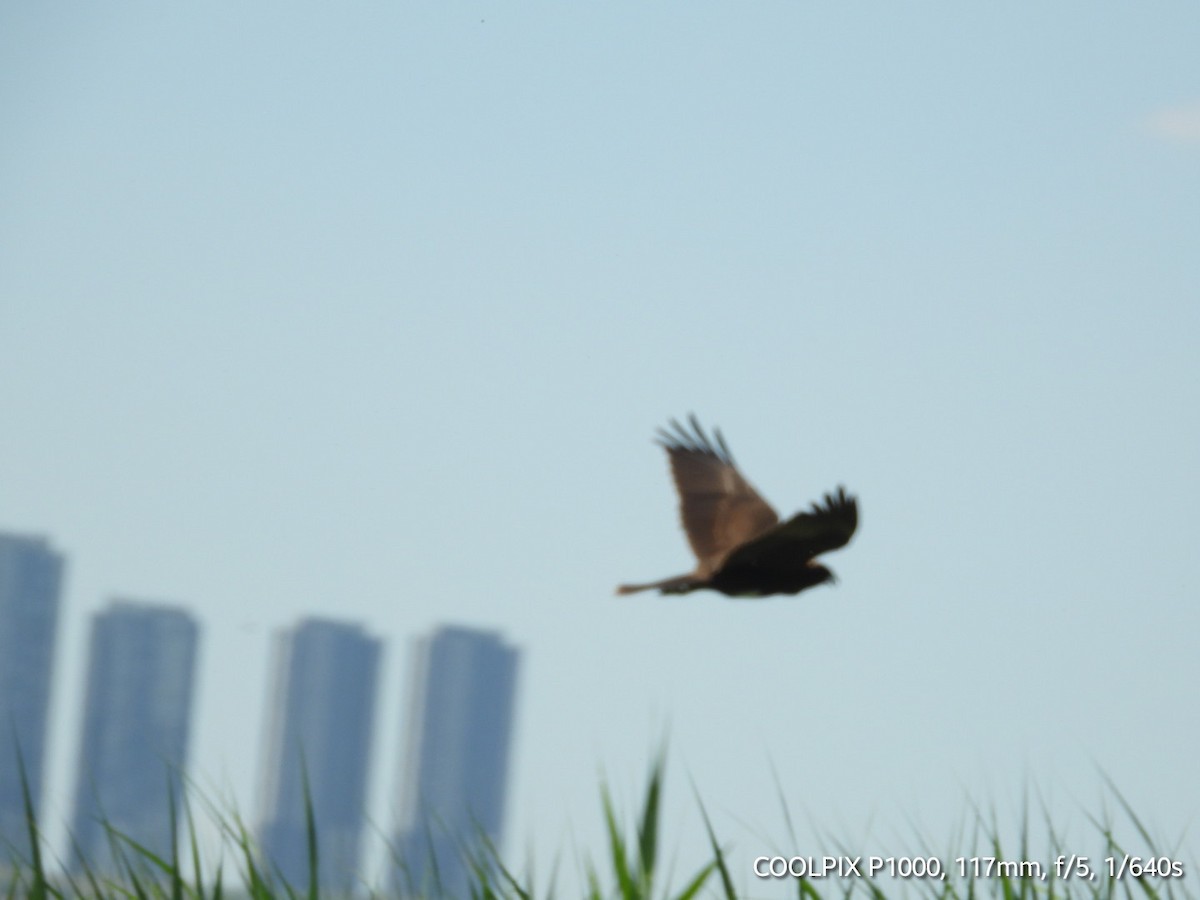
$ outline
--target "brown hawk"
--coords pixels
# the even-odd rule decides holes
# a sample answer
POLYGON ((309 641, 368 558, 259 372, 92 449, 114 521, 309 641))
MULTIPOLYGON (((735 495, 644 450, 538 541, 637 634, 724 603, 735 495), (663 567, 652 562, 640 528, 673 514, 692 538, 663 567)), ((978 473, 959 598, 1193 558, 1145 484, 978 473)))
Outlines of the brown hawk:
POLYGON ((691 431, 672 419, 670 431, 659 429, 657 442, 666 449, 679 498, 681 521, 698 564, 694 572, 646 584, 622 585, 616 590, 620 595, 656 588, 663 594, 682 594, 709 588, 733 597, 764 597, 776 594, 793 594, 822 583, 837 581, 830 570, 814 561, 818 555, 845 546, 857 530, 857 501, 840 486, 809 510, 780 523, 779 516, 740 473, 719 430, 713 429, 714 440, 706 435, 694 415, 690 417, 691 431))

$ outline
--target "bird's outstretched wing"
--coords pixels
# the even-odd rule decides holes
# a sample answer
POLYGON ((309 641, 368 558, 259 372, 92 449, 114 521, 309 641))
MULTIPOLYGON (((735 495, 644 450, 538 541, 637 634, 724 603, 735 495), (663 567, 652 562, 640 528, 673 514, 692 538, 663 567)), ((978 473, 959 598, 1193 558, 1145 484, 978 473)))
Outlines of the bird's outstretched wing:
POLYGON ((824 504, 815 503, 810 511, 802 512, 749 540, 733 551, 724 562, 724 566, 791 566, 808 561, 821 554, 844 546, 848 543, 857 528, 858 514, 856 499, 839 486, 836 492, 825 495, 824 504))
POLYGON ((719 430, 714 430, 715 443, 705 434, 694 415, 689 418, 691 432, 675 420, 670 422, 672 430, 659 430, 659 442, 668 453, 674 481, 679 495, 681 520, 690 545, 700 563, 699 572, 714 568, 729 551, 769 529, 779 521, 777 513, 739 473, 719 430))

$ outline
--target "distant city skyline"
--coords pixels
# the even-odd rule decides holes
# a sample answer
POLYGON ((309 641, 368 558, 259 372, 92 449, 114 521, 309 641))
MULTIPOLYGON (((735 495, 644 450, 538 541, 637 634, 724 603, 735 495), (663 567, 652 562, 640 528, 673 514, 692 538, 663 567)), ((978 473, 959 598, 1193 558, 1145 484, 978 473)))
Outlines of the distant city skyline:
MULTIPOLYGON (((161 858, 171 858, 171 804, 180 816, 188 802, 190 756, 203 624, 183 605, 118 595, 91 615, 69 826, 67 870, 121 874, 122 863, 110 832, 117 832, 161 858)), ((264 863, 294 886, 308 884, 307 791, 317 827, 322 887, 348 891, 364 882, 364 830, 385 642, 357 623, 310 615, 276 631, 261 741, 257 838, 264 863)), ((412 639, 400 687, 403 727, 398 748, 384 752, 393 762, 394 782, 377 788, 397 798, 386 879, 427 880, 435 858, 443 887, 459 890, 467 885, 466 857, 480 852, 479 836, 499 848, 504 834, 520 653, 497 632, 455 624, 412 639)), ((0 707, 25 712, 23 736, 45 728, 46 710, 30 702, 46 697, 55 673, 51 661, 59 590, 66 559, 44 538, 0 533, 0 668, 0 707)), ((0 772, 0 785, 8 790, 8 841, 27 859, 26 821, 19 784, 14 755, 0 772)), ((40 774, 41 748, 31 741, 38 754, 24 757, 31 790, 40 774)), ((131 849, 124 859, 139 866, 139 854, 131 849)))
POLYGON ((119 853, 141 865, 138 853, 126 845, 115 851, 109 827, 163 859, 171 859, 172 810, 181 817, 186 800, 187 768, 192 726, 200 627, 193 614, 174 605, 120 598, 92 617, 87 668, 87 679, 72 817, 70 869, 120 873, 119 853))
POLYGON ((466 896, 471 869, 469 859, 488 860, 485 841, 500 850, 503 843, 520 653, 496 632, 457 626, 444 626, 413 643, 405 733, 406 748, 401 758, 400 812, 395 843, 402 868, 393 868, 393 887, 419 892, 433 888, 446 891, 450 896, 466 896))
POLYGON ((259 841, 265 864, 293 886, 307 886, 309 875, 307 808, 310 803, 319 847, 320 877, 323 887, 347 891, 360 884, 362 851, 370 757, 375 722, 379 666, 384 643, 356 624, 321 618, 307 618, 276 635, 273 659, 273 685, 269 691, 260 780, 261 787, 259 841))
POLYGON ((60 602, 65 559, 45 537, 6 533, 0 534, 0 862, 12 851, 19 857, 28 858, 29 847, 18 752, 35 814, 43 809, 47 748, 47 731, 55 664, 60 602))

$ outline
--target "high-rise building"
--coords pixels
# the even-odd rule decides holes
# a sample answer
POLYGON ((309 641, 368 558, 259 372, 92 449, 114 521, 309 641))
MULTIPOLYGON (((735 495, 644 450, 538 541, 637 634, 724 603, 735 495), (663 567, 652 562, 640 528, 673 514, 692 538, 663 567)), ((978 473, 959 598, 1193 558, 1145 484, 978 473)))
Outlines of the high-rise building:
POLYGON ((43 538, 0 533, 0 863, 14 853, 25 860, 29 857, 24 798, 18 761, 18 747, 24 764, 25 781, 36 814, 39 810, 43 790, 47 724, 51 689, 60 595, 64 560, 43 538))
POLYGON ((519 652, 496 633, 459 627, 441 627, 430 637, 416 642, 407 725, 408 745, 404 759, 396 846, 399 866, 393 873, 394 886, 405 891, 440 890, 452 896, 467 896, 469 860, 486 861, 484 838, 498 849, 502 842, 519 657, 519 652))
POLYGON ((276 637, 273 686, 268 696, 268 729, 262 775, 263 790, 259 842, 266 864, 296 890, 309 887, 309 859, 306 804, 310 804, 316 831, 321 887, 336 892, 350 890, 361 881, 361 846, 379 664, 383 644, 356 625, 317 619, 307 619, 276 637))
MULTIPOLYGON (((92 618, 82 733, 73 808, 71 866, 77 870, 85 865, 96 871, 120 871, 106 825, 164 859, 171 859, 172 796, 176 810, 182 810, 199 631, 195 618, 180 608, 126 600, 116 600, 92 618)), ((126 847, 127 858, 136 862, 140 855, 126 847)))

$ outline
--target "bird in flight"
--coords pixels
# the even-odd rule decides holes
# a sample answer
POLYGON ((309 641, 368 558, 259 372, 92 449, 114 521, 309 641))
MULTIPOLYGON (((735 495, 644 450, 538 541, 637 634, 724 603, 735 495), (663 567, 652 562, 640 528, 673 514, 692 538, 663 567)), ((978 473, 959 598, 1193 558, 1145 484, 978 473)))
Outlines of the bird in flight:
POLYGON ((774 509, 760 496, 738 470, 721 433, 715 428, 711 440, 692 414, 689 429, 671 419, 671 430, 659 429, 657 442, 666 449, 679 498, 682 524, 699 565, 692 573, 643 584, 620 585, 618 595, 657 588, 661 594, 684 594, 708 588, 733 597, 764 597, 776 594, 794 594, 836 578, 830 570, 814 561, 818 555, 845 546, 855 533, 858 517, 856 500, 840 486, 809 510, 782 522, 774 509))

